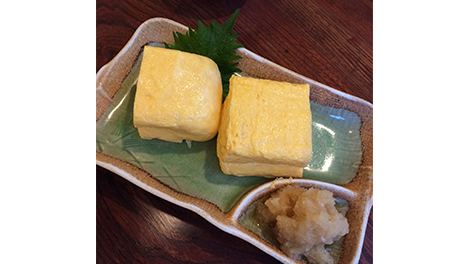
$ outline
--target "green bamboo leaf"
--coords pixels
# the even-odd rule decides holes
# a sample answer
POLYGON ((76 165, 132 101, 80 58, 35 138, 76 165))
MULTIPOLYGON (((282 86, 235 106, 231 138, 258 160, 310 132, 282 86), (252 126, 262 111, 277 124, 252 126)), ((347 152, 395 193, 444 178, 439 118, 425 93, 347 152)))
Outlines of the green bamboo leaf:
POLYGON ((164 43, 166 48, 173 49, 205 56, 213 60, 217 64, 221 74, 223 89, 223 99, 228 95, 229 85, 229 80, 233 73, 242 71, 236 67, 238 64, 237 60, 242 57, 235 55, 236 49, 244 46, 236 42, 236 38, 240 35, 233 33, 234 25, 240 11, 238 8, 229 19, 220 25, 213 21, 207 27, 198 19, 198 29, 196 30, 189 27, 187 34, 182 34, 178 32, 173 32, 174 42, 173 44, 164 43))

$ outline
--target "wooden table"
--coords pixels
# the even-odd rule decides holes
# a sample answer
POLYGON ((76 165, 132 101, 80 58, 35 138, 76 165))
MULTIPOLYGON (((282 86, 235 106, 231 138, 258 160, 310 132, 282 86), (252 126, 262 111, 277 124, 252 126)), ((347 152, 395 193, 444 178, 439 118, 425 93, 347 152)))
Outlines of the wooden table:
MULTIPOLYGON (((372 0, 316 0, 304 1, 296 0, 262 1, 248 0, 200 0, 196 1, 142 0, 96 0, 96 40, 96 67, 97 71, 114 57, 124 46, 141 23, 153 17, 165 17, 197 29, 197 19, 207 25, 210 21, 215 20, 220 23, 226 20, 238 7, 241 11, 233 31, 240 33, 238 41, 248 49, 269 60, 310 78, 373 103, 372 46, 372 0)), ((97 166, 96 171, 96 209, 97 263, 279 263, 275 259, 248 243, 218 229, 196 214, 152 195, 110 172, 97 166)), ((372 263, 373 215, 371 210, 360 263, 372 263)))

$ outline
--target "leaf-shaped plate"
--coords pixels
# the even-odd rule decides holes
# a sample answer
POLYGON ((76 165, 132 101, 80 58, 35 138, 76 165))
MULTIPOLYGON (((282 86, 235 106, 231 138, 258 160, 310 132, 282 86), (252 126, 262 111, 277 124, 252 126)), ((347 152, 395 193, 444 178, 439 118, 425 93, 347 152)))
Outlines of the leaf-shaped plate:
MULTIPOLYGON (((247 219, 243 215, 255 201, 284 185, 285 183, 272 184, 270 179, 259 177, 237 177, 223 174, 220 170, 215 152, 215 139, 208 142, 193 142, 191 149, 184 144, 169 143, 157 140, 144 141, 139 138, 132 124, 132 104, 139 67, 139 52, 144 45, 155 42, 171 42, 173 31, 185 32, 188 28, 169 19, 157 18, 146 21, 141 25, 131 39, 119 54, 97 73, 97 103, 96 108, 97 130, 97 164, 121 176, 142 188, 166 200, 195 212, 216 226, 251 243, 281 261, 287 263, 295 262, 284 254, 276 247, 250 230, 247 219)), ((305 169, 303 179, 295 179, 292 184, 300 184, 304 186, 328 189, 334 193, 335 197, 345 199, 349 205, 347 216, 351 231, 345 236, 339 263, 358 263, 368 217, 372 202, 372 105, 360 99, 343 93, 299 75, 268 61, 241 47, 237 52, 242 57, 239 66, 245 74, 261 78, 299 83, 308 83, 311 88, 312 129, 315 157, 305 169)))

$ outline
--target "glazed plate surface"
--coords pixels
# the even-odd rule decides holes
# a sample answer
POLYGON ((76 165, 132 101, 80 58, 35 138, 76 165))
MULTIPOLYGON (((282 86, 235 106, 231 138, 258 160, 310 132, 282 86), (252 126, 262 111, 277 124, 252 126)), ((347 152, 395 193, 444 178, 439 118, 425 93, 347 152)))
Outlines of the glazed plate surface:
MULTIPOLYGON (((296 263, 278 249, 276 245, 254 229, 249 213, 245 214, 253 203, 288 183, 261 177, 239 177, 222 174, 215 151, 216 139, 206 142, 193 142, 189 145, 154 140, 142 140, 133 126, 132 112, 135 87, 140 67, 142 47, 146 45, 158 46, 165 42, 169 43, 173 42, 172 31, 185 32, 187 27, 167 19, 156 18, 147 21, 139 27, 131 39, 119 54, 98 72, 96 92, 96 138, 97 164, 113 172, 157 196, 195 212, 222 230, 246 240, 284 263, 296 263)), ((242 48, 236 52, 243 58, 238 62, 243 73, 254 77, 296 83, 309 83, 311 90, 312 133, 313 150, 312 160, 304 170, 302 179, 294 179, 290 184, 331 190, 335 197, 347 204, 346 216, 350 226, 350 231, 333 251, 337 252, 336 263, 357 263, 360 256, 365 229, 372 204, 372 118, 373 108, 371 103, 341 92, 297 74, 262 58, 246 49, 242 48)))

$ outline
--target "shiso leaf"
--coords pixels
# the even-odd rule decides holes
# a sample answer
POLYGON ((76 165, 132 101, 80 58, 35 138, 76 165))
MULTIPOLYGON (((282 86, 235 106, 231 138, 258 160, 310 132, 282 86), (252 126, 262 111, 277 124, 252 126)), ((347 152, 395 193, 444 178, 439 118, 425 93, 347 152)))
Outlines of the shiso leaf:
POLYGON ((233 33, 234 24, 240 11, 238 8, 227 21, 220 25, 213 21, 206 27, 199 19, 198 22, 198 29, 192 29, 190 26, 185 34, 173 31, 174 43, 172 44, 165 43, 165 48, 173 49, 192 53, 208 57, 214 61, 217 65, 221 74, 223 89, 223 100, 228 95, 229 85, 229 80, 233 73, 242 71, 236 67, 238 64, 237 60, 242 57, 235 55, 236 49, 244 46, 236 42, 236 38, 240 35, 233 33))

